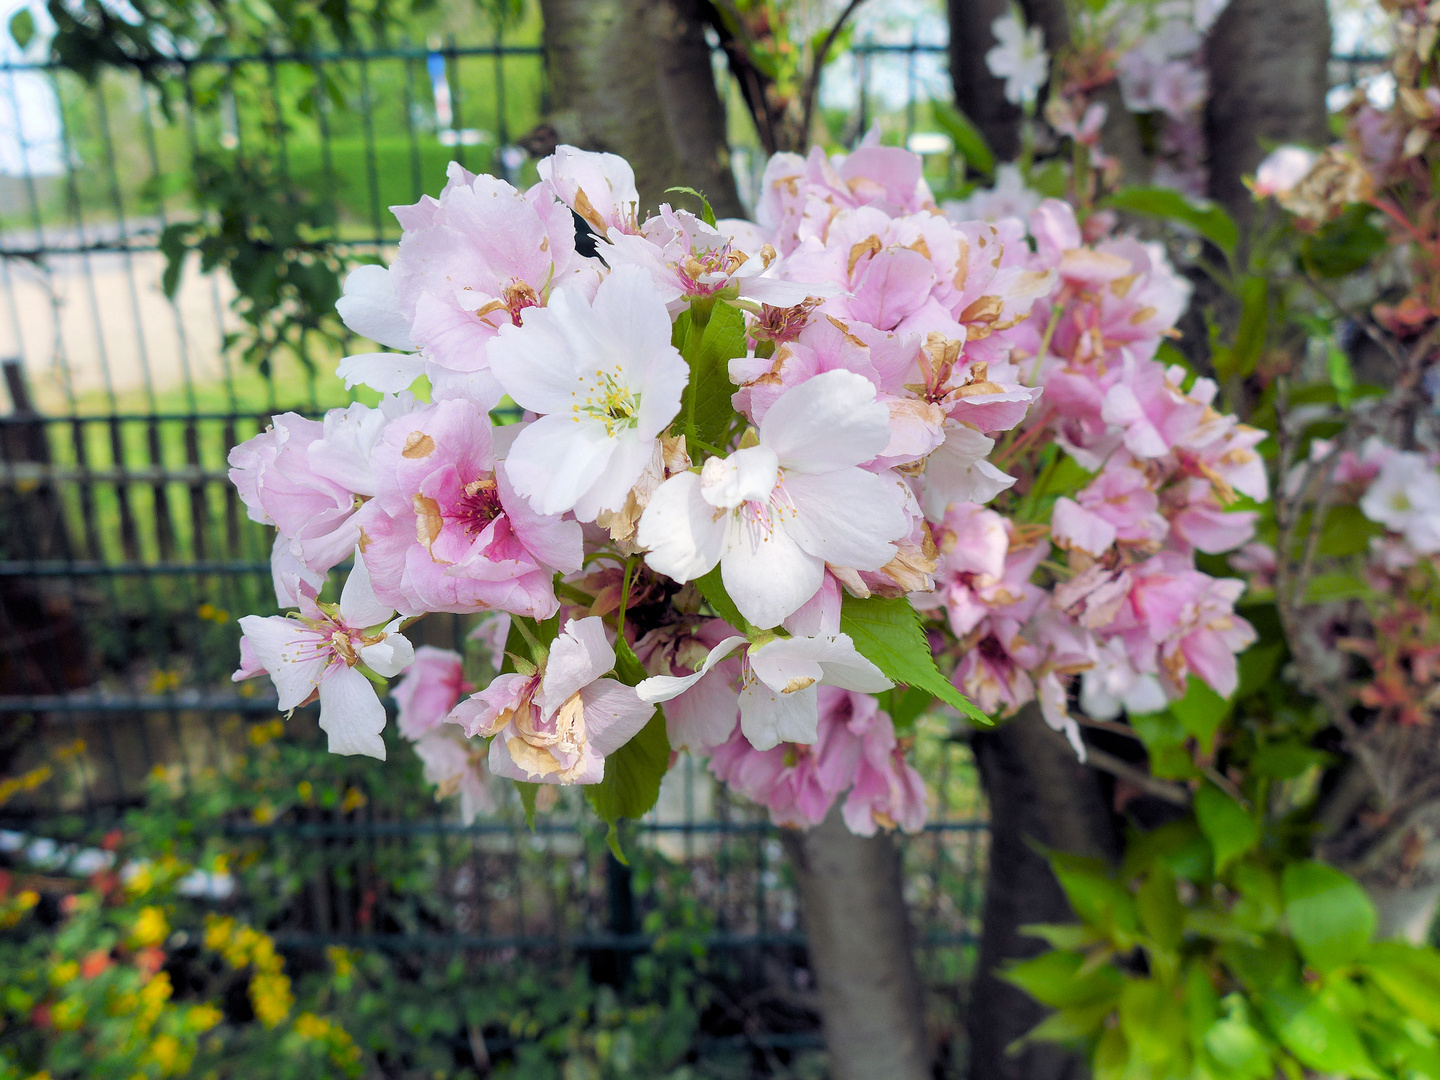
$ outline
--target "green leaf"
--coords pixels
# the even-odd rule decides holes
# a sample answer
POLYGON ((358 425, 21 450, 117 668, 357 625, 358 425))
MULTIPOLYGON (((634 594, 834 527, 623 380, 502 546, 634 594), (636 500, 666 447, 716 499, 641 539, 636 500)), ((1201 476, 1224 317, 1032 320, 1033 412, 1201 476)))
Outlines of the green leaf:
POLYGON ((1114 1004, 1107 1001, 1064 1008, 1048 1016, 1009 1049, 1020 1050, 1028 1043, 1045 1041, 1064 1043, 1071 1043, 1092 1037, 1100 1031, 1114 1011, 1114 1004))
POLYGON ((1195 793, 1194 810, 1202 831, 1208 839, 1215 854, 1215 873, 1221 874, 1232 860, 1255 846, 1259 838, 1259 829, 1252 817, 1229 795, 1214 784, 1206 783, 1195 793))
POLYGON ((1007 966, 1000 976, 1023 990, 1041 1003, 1056 1008, 1108 1004, 1113 1007, 1118 998, 1124 979, 1117 969, 1108 965, 1092 972, 1081 974, 1084 958, 1078 954, 1067 952, 1046 952, 1037 957, 1007 966))
POLYGON ((1349 407, 1353 397, 1355 383, 1353 371, 1348 354, 1331 337, 1326 339, 1327 359, 1327 372, 1336 391, 1337 400, 1342 407, 1349 407))
POLYGON ((36 32, 35 22, 32 14, 28 8, 23 8, 12 16, 9 22, 9 34, 21 50, 25 50, 33 39, 36 32))
POLYGON ((966 116, 951 103, 939 99, 932 101, 932 116, 951 138, 957 151, 969 167, 988 176, 994 175, 996 165, 995 157, 980 129, 966 116))
POLYGON ((677 321, 672 335, 690 369, 690 382, 685 392, 682 419, 687 436, 718 446, 737 415, 731 402, 735 387, 728 377, 729 360, 746 355, 746 327, 743 313, 731 304, 716 302, 695 302, 689 311, 682 313, 677 321), (705 303, 709 304, 708 318, 702 320, 705 303))
POLYGON ((674 186, 666 189, 666 193, 679 193, 689 195, 699 200, 702 205, 702 220, 712 228, 716 226, 717 218, 707 197, 701 192, 691 187, 685 186, 674 186))
POLYGON ((1123 1080, 1130 1075, 1130 1049, 1124 1034, 1117 1028, 1106 1028, 1097 1043, 1092 1061, 1093 1080, 1123 1080))
POLYGON ((1150 770, 1155 777, 1166 779, 1183 779, 1199 775, 1191 754, 1185 743, 1188 733, 1173 711, 1150 714, 1129 715, 1129 723, 1145 746, 1150 758, 1150 770))
POLYGON ((1346 276, 1360 270, 1388 247, 1389 242, 1385 233, 1371 222, 1372 208, 1365 205, 1356 205, 1348 208, 1341 216, 1302 241, 1300 250, 1302 262, 1318 276, 1330 278, 1346 276))
POLYGON ((1212 751, 1214 734, 1231 713, 1231 703, 1217 693, 1199 678, 1193 675, 1189 677, 1185 697, 1170 704, 1170 710, 1180 722, 1185 731, 1196 739, 1202 751, 1208 754, 1212 751))
POLYGON ((1269 1046, 1250 1021, 1243 999, 1237 994, 1232 994, 1226 1000, 1228 1015, 1214 1023, 1204 1035, 1204 1046, 1235 1080, 1263 1080, 1275 1074, 1269 1046))
POLYGON ((1235 699, 1240 700, 1260 692, 1272 684, 1280 661, 1286 649, 1283 642, 1267 643, 1257 643, 1240 655, 1238 662, 1238 686, 1235 699))
POLYGON ((1246 861, 1235 867, 1231 880, 1232 887, 1238 894, 1238 900, 1230 911, 1234 921, 1245 928, 1259 932, 1268 931, 1278 926, 1283 910, 1283 900, 1278 875, 1267 867, 1246 861))
POLYGON ((1228 214, 1216 204, 1192 201, 1172 189, 1153 187, 1126 187, 1104 200, 1106 206, 1125 211, 1153 216, 1186 224, 1211 241, 1229 257, 1233 257, 1239 236, 1238 228, 1228 214))
POLYGON ((1136 931, 1139 925, 1134 899, 1128 889, 1117 880, 1109 864, 1100 859, 1052 851, 1049 855, 1051 867, 1077 916, 1085 923, 1107 930, 1136 931))
POLYGON ((1311 748, 1297 741, 1288 741, 1264 745, 1257 750, 1250 760, 1250 769, 1254 775, 1288 779, 1294 779, 1313 767, 1326 765, 1333 761, 1333 756, 1323 751, 1311 748))
POLYGON ((1157 864, 1146 877, 1136 895, 1135 900, 1141 926, 1145 932, 1160 948, 1170 952, 1176 951, 1181 944, 1184 913, 1177 893, 1175 879, 1163 862, 1157 864))
POLYGON ((1283 870, 1282 885, 1286 919, 1292 936, 1306 962, 1318 971, 1325 972, 1357 959, 1365 953, 1375 929, 1377 918, 1373 904, 1360 886, 1341 871, 1315 861, 1290 863, 1283 870))
POLYGON ((888 710, 897 734, 907 734, 917 718, 925 712, 935 700, 934 695, 921 688, 911 687, 897 688, 889 692, 888 710))
MULTIPOLYGON (((1343 557, 1363 553, 1369 549, 1371 539, 1384 534, 1384 526, 1367 518, 1359 507, 1353 504, 1345 504, 1331 508, 1324 518, 1317 549, 1319 554, 1338 557, 1343 557)), ((1308 532, 1309 515, 1301 523, 1308 532)))
POLYGON ((1134 1053, 1147 1061, 1151 1067, 1146 1074, 1151 1076, 1168 1075, 1166 1067, 1188 1048, 1188 1026, 1178 993, 1155 979, 1128 978, 1120 995, 1119 1024, 1134 1053))
POLYGON ((1269 312, 1268 285, 1265 279, 1256 275, 1249 275, 1241 279, 1238 290, 1242 308, 1234 345, 1222 354, 1218 350, 1214 361, 1217 372, 1222 381, 1234 375, 1248 376, 1255 370, 1265 343, 1269 312))
POLYGON ((1402 941, 1385 941, 1376 944, 1365 963, 1366 972, 1382 990, 1406 1012, 1432 1029, 1440 1029, 1440 954, 1433 948, 1415 946, 1402 941))
POLYGON ((190 249, 188 241, 192 228, 191 223, 175 223, 167 226, 160 235, 157 246, 166 259, 166 265, 162 275, 162 288, 167 298, 173 301, 177 294, 185 259, 190 249))
POLYGON ((514 781, 524 812, 527 827, 533 831, 535 822, 536 804, 539 788, 539 784, 520 781, 514 781))
POLYGON ((1279 1037, 1283 1046, 1309 1068, 1360 1080, 1371 1080, 1380 1076, 1350 1017, 1322 998, 1295 985, 1270 990, 1262 997, 1260 1003, 1266 1020, 1279 1037))
POLYGON ((874 596, 862 599, 846 594, 842 603, 841 630, 849 636, 859 652, 874 663, 890 679, 927 691, 980 724, 990 727, 994 722, 957 690, 941 673, 937 667, 915 609, 906 597, 890 598, 874 596))
POLYGON ((1028 924, 1019 928, 1022 934, 1044 940, 1054 949, 1076 951, 1081 951, 1096 941, 1095 936, 1090 928, 1080 924, 1069 923, 1065 924, 1028 924))
POLYGON ((1333 571, 1314 575, 1307 583, 1304 594, 1305 602, 1314 604, 1360 599, 1370 596, 1372 591, 1365 581, 1353 573, 1342 571, 1333 571))
POLYGON ((735 629, 743 631, 749 624, 740 613, 724 586, 720 567, 718 566, 694 581, 702 596, 718 616, 735 629))
POLYGON ((630 686, 635 686, 649 676, 631 647, 624 637, 620 635, 615 642, 616 656, 616 672, 623 684, 630 686))
MULTIPOLYGON (((603 779, 599 783, 584 786, 586 797, 599 817, 612 827, 611 838, 612 849, 618 849, 618 837, 614 829, 621 819, 638 820, 654 806, 658 798, 661 781, 669 767, 670 749, 663 715, 657 710, 641 732, 605 758, 603 779)), ((617 858, 625 859, 617 850, 617 858)))

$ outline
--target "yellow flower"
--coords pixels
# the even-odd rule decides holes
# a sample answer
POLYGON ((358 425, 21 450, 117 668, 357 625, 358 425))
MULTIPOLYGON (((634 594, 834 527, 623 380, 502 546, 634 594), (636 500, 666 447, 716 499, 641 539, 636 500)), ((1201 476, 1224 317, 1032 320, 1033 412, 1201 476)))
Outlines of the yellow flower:
POLYGON ((143 896, 152 890, 155 885, 155 870, 153 864, 147 861, 132 864, 134 868, 125 884, 126 891, 133 896, 143 896))
POLYGON ((63 999, 55 1004, 51 1010, 51 1020, 57 1031, 66 1031, 78 1029, 84 1021, 85 1003, 80 997, 72 997, 63 999))
POLYGON ((160 1034, 152 1041, 146 1056, 147 1060, 159 1066, 163 1075, 168 1075, 175 1072, 181 1055, 181 1046, 178 1039, 169 1034, 160 1034))
POLYGON ((256 1015, 266 1027, 274 1028, 285 1018, 294 1002, 290 987, 290 981, 285 975, 276 973, 258 973, 250 980, 249 993, 253 1009, 256 1015))
POLYGON ((236 924, 234 918, 211 915, 206 918, 205 943, 206 947, 213 950, 220 950, 228 943, 235 929, 236 924))
POLYGON ((223 1018, 222 1012, 216 1007, 207 1003, 191 1007, 186 1015, 185 1024, 188 1029, 197 1032, 202 1032, 210 1030, 219 1024, 223 1018))
POLYGON ((352 812, 364 806, 369 801, 364 793, 357 788, 352 786, 346 790, 341 808, 343 812, 352 812))
POLYGON ((27 889, 17 894, 15 901, 20 911, 27 911, 35 907, 39 901, 39 893, 33 890, 27 889))
POLYGON ((302 801, 308 804, 313 799, 313 786, 309 780, 302 780, 297 785, 297 794, 302 801))
POLYGON ((265 723, 252 726, 249 730, 248 736, 253 745, 257 747, 261 746, 280 737, 284 731, 283 722, 277 718, 265 723))
POLYGON ((274 821, 277 815, 274 809, 267 803, 258 804, 252 812, 252 817, 255 823, 261 825, 265 825, 274 821))
POLYGON ((141 910, 132 929, 128 942, 135 947, 157 947, 169 934, 168 922, 161 908, 151 905, 141 910))
POLYGON ((303 1037, 315 1041, 323 1040, 329 1033, 331 1026, 328 1022, 310 1012, 304 1012, 297 1016, 294 1025, 296 1032, 303 1037))
POLYGON ((354 963, 350 952, 345 948, 338 946, 328 946, 326 952, 334 970, 334 974, 337 979, 347 979, 354 973, 354 963))
POLYGON ((58 987, 73 980, 79 975, 80 969, 79 964, 73 961, 66 961, 55 966, 49 973, 49 980, 52 986, 58 987))

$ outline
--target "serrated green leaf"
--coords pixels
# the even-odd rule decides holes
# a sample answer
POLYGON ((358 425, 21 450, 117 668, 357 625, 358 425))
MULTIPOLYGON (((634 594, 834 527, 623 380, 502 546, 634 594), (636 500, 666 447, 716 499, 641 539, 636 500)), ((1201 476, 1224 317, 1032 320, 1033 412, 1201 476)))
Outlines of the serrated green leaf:
POLYGON ((1220 875, 1234 859, 1254 847, 1259 838, 1259 829, 1253 818, 1228 794, 1213 784, 1207 782, 1195 793, 1194 810, 1201 829, 1214 850, 1215 872, 1220 875))
POLYGON ((670 749, 663 715, 657 710, 643 729, 616 751, 606 756, 603 779, 599 783, 584 786, 586 797, 599 817, 613 828, 621 819, 637 820, 652 809, 658 798, 661 781, 669 766, 670 749))
POLYGON ((687 436, 718 447, 737 416, 731 401, 735 388, 728 376, 729 360, 747 354, 744 313, 732 305, 719 300, 694 301, 690 310, 681 314, 672 331, 672 338, 690 368, 690 378, 682 403, 681 425, 687 436))
POLYGON ((1184 223, 1214 243, 1229 257, 1233 257, 1239 236, 1238 228, 1228 214, 1216 204, 1191 201, 1173 189, 1153 187, 1126 187, 1104 200, 1105 205, 1113 208, 1184 223))
POLYGON ((846 594, 842 603, 841 630, 851 638, 857 650, 892 680, 925 690, 983 726, 991 726, 994 722, 959 692, 937 668, 917 613, 907 598, 873 597, 862 599, 846 594))
POLYGON ((1317 861, 1289 863, 1281 876, 1286 920, 1293 938, 1306 962, 1318 971, 1326 972, 1357 959, 1366 952, 1377 923, 1376 909, 1361 887, 1341 871, 1317 861))

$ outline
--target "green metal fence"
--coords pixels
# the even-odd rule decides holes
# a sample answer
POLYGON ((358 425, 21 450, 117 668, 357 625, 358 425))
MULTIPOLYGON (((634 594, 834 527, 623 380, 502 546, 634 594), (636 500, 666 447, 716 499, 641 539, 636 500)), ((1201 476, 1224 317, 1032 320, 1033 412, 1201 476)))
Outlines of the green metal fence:
MULTIPOLYGON (((240 614, 273 611, 268 530, 249 521, 226 475, 226 453, 286 409, 312 416, 351 399, 329 371, 343 343, 309 367, 277 353, 264 373, 239 361, 225 343, 240 327, 227 277, 188 264, 171 300, 160 289, 166 228, 197 215, 187 183, 200 158, 228 153, 266 158, 288 183, 332 199, 340 212, 315 241, 329 253, 385 256, 400 230, 385 208, 440 189, 448 160, 528 181, 534 170, 513 145, 544 113, 544 62, 536 46, 499 43, 303 56, 255 56, 175 62, 160 90, 134 76, 108 73, 92 86, 47 65, 0 67, 0 95, 52 102, 54 126, 22 130, 12 147, 30 167, 0 181, 0 344, 11 410, 0 416, 0 780, 46 765, 54 778, 0 804, 0 863, 75 871, 102 832, 129 810, 185 815, 271 737, 277 713, 270 686, 232 684, 240 614)), ((418 958, 544 956, 612 978, 668 931, 667 913, 686 903, 704 910, 700 944, 745 992, 733 1037, 748 1046, 794 1048, 818 1045, 813 1014, 774 1006, 770 988, 804 978, 803 937, 776 830, 687 759, 670 775, 658 808, 626 838, 640 857, 635 873, 614 861, 579 800, 567 795, 527 830, 512 799, 469 827, 426 795, 410 750, 397 739, 385 764, 334 759, 303 774, 316 791, 333 776, 340 803, 293 797, 237 804, 207 822, 239 850, 288 868, 291 882, 271 895, 200 891, 199 902, 249 912, 290 951, 337 945, 384 949, 418 958)), ((985 836, 966 747, 929 734, 923 756, 938 797, 928 830, 904 843, 918 942, 927 976, 956 1014, 977 930, 985 836)), ((417 641, 462 648, 472 621, 442 614, 416 626, 417 641)), ((315 712, 302 708, 288 721, 285 745, 316 747, 315 712)))

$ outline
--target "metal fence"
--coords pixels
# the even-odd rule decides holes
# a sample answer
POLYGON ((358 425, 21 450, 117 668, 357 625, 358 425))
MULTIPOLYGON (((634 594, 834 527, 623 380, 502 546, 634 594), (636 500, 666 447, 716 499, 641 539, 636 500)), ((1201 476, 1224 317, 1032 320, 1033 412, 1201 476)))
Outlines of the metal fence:
MULTIPOLYGON (((537 47, 494 42, 485 46, 177 61, 162 92, 134 77, 106 73, 94 87, 46 64, 0 68, 0 97, 29 114, 0 153, 23 167, 0 181, 0 341, 11 410, 0 417, 0 781, 45 766, 51 779, 0 804, 0 860, 61 870, 84 863, 94 838, 129 808, 186 815, 224 788, 258 751, 271 752, 276 706, 270 686, 232 685, 239 614, 273 611, 268 530, 249 521, 226 475, 226 453, 284 410, 313 415, 350 399, 321 358, 315 370, 279 354, 265 373, 236 361, 225 340, 240 327, 227 278, 186 267, 172 301, 161 290, 163 230, 196 214, 183 181, 203 154, 258 152, 298 184, 332 195, 341 212, 319 240, 344 254, 386 254, 400 230, 385 208, 440 189, 447 160, 527 179, 512 142, 544 114, 544 71, 537 47)), ((247 895, 216 893, 207 902, 249 911, 292 951, 342 944, 423 957, 553 957, 608 979, 672 929, 665 921, 688 905, 704 912, 696 942, 749 994, 735 1038, 765 1048, 818 1046, 813 1014, 764 1004, 804 971, 803 935, 775 828, 686 759, 667 779, 659 807, 626 838, 639 858, 634 873, 613 860, 579 800, 566 796, 527 830, 512 799, 470 827, 428 797, 403 742, 384 764, 333 759, 284 776, 292 791, 239 801, 207 822, 239 851, 290 869, 288 885, 247 895), (343 799, 296 798, 295 787, 329 782, 343 799)), ((925 974, 955 1017, 976 938, 985 837, 966 748, 933 734, 923 754, 938 797, 928 829, 906 842, 907 880, 925 974)), ((438 615, 415 627, 417 642, 463 647, 470 620, 438 615)), ((282 743, 316 747, 314 709, 298 710, 282 743)))
MULTIPOLYGON (((155 795, 156 767, 178 791, 207 791, 260 743, 276 715, 273 696, 232 685, 239 614, 272 610, 268 531, 250 522, 226 476, 226 453, 286 409, 312 415, 350 399, 333 375, 277 355, 266 372, 235 361, 226 339, 240 327, 227 278, 187 265, 171 300, 161 290, 163 230, 196 214, 184 182, 202 154, 246 151, 266 157, 288 179, 334 200, 340 212, 316 240, 331 251, 385 255, 399 230, 384 208, 439 189, 449 159, 525 180, 528 166, 513 141, 544 115, 544 61, 537 46, 496 41, 481 46, 176 61, 162 91, 134 77, 110 73, 91 86, 45 64, 0 66, 0 110, 25 119, 0 138, 0 350, 12 411, 0 416, 0 779, 48 764, 53 779, 0 805, 0 859, 71 860, 63 841, 83 838, 155 795)), ((654 865, 682 868, 683 883, 647 871, 640 882, 610 857, 579 805, 564 800, 527 831, 512 804, 470 827, 422 796, 414 763, 397 749, 385 765, 345 763, 346 800, 330 807, 291 797, 265 813, 252 804, 220 820, 231 842, 297 868, 297 883, 280 898, 228 898, 261 911, 287 948, 348 944, 414 953, 602 955, 619 964, 666 930, 645 921, 688 898, 706 911, 703 947, 736 958, 752 983, 787 979, 803 967, 803 941, 775 830, 688 760, 669 777, 660 804, 631 839, 654 865)), ((936 800, 927 832, 905 842, 907 877, 926 977, 956 1008, 976 936, 985 839, 973 770, 965 746, 932 732, 919 748, 936 800)), ((922 122, 944 46, 861 44, 848 61, 859 132, 878 116, 905 137, 922 122)), ((813 1019, 748 1018, 745 1038, 775 1045, 814 1044, 813 1019)), ((466 619, 427 618, 419 637, 432 644, 463 645, 466 619)), ((314 714, 300 709, 286 738, 314 743, 314 714)), ((1337 62, 1337 83, 1364 73, 1374 57, 1337 62)))

